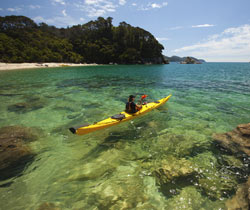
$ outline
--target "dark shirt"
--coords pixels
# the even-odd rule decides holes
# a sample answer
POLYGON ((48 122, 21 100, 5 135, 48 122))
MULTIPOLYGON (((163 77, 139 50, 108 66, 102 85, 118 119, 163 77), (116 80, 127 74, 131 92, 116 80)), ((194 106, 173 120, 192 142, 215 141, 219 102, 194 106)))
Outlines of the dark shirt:
POLYGON ((131 113, 136 113, 137 112, 136 105, 134 102, 127 102, 126 107, 126 112, 131 113))

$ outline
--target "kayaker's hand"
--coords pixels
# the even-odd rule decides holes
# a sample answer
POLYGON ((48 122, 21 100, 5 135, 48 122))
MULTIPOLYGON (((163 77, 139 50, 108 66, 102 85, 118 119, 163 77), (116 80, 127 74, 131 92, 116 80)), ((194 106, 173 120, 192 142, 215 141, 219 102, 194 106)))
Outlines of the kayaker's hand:
POLYGON ((142 108, 142 105, 138 105, 136 104, 137 109, 138 108, 142 108))

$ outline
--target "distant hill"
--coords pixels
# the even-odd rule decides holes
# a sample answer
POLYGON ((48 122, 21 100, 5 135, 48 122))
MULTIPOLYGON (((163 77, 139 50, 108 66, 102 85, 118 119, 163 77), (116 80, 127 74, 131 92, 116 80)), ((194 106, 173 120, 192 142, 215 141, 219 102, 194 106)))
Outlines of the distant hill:
MULTIPOLYGON (((170 62, 184 62, 185 61, 187 57, 182 57, 174 56, 170 57, 164 56, 164 58, 170 62)), ((193 57, 189 57, 191 58, 198 62, 202 62, 202 63, 206 62, 206 61, 202 59, 198 59, 193 57)))

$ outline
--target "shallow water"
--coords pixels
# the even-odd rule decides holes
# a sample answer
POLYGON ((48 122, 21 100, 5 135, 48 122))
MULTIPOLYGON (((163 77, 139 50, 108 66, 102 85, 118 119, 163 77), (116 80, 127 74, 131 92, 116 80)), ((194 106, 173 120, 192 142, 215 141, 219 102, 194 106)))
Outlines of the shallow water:
POLYGON ((48 202, 62 209, 199 209, 224 209, 226 200, 234 194, 237 184, 244 182, 248 164, 219 150, 212 141, 212 134, 224 132, 234 129, 238 124, 250 122, 250 63, 206 63, 201 65, 149 65, 145 66, 135 65, 121 66, 123 65, 59 68, 0 72, 0 128, 12 125, 20 125, 28 127, 37 127, 42 129, 41 138, 29 144, 36 154, 35 160, 27 166, 21 175, 0 182, 0 209, 38 209, 41 204, 48 202), (127 98, 130 94, 138 95, 147 94, 149 102, 162 98, 170 94, 174 95, 163 107, 133 121, 83 136, 75 136, 68 131, 68 127, 99 121, 124 109, 127 98), (163 165, 169 168, 169 178, 166 182, 157 176, 157 169, 163 165), (16 103, 27 104, 25 109, 15 106, 16 103), (192 169, 192 173, 184 172, 192 169))

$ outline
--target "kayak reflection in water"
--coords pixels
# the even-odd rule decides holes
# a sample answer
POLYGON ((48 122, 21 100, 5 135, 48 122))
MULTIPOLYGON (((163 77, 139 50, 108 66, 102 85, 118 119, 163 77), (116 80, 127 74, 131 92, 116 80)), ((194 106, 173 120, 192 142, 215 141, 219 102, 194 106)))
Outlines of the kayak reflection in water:
POLYGON ((129 113, 135 113, 141 109, 142 107, 142 105, 138 105, 134 102, 135 98, 135 97, 134 95, 130 95, 128 99, 128 102, 126 104, 126 112, 129 113))

